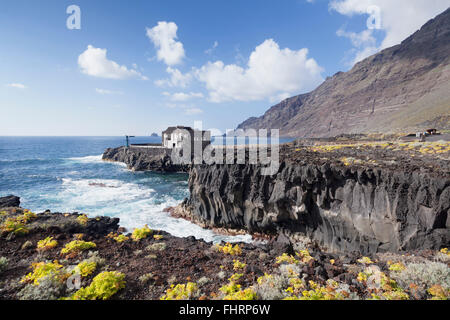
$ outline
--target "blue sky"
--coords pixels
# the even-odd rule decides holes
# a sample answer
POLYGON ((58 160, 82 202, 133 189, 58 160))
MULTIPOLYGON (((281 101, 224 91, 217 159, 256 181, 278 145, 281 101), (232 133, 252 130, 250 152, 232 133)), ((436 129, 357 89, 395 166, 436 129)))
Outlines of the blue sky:
MULTIPOLYGON (((195 120, 202 120, 204 128, 231 129, 251 116, 259 116, 283 98, 312 90, 328 76, 350 69, 355 61, 399 41, 450 5, 448 0, 431 1, 419 0, 407 1, 412 9, 402 13, 387 0, 314 0, 226 0, 167 0, 161 1, 89 0, 2 0, 0 14, 0 112, 2 120, 0 135, 148 135, 175 124, 193 125, 195 120), (81 10, 81 30, 69 30, 66 26, 68 5, 77 5, 81 10), (368 29, 367 22, 369 16, 365 8, 377 5, 384 23, 377 29, 368 29), (403 18, 409 23, 397 24, 403 18)), ((399 5, 407 0, 398 0, 399 5)))

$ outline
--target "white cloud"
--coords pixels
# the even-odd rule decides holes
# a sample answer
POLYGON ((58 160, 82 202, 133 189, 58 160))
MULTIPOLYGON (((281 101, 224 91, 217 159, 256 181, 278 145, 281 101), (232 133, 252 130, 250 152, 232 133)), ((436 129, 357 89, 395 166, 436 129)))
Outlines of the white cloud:
POLYGON ((95 89, 97 93, 104 95, 112 95, 117 94, 121 95, 124 93, 121 91, 114 91, 112 90, 102 89, 97 88, 95 89))
POLYGON ((292 93, 284 92, 281 93, 275 96, 269 98, 269 101, 272 103, 276 103, 284 100, 290 97, 292 97, 292 93))
POLYGON ((376 39, 373 37, 372 30, 367 29, 359 33, 353 32, 348 32, 341 28, 336 33, 338 36, 345 37, 349 38, 354 46, 356 47, 360 47, 364 46, 365 47, 370 45, 374 46, 376 43, 376 39))
POLYGON ((219 44, 218 41, 215 41, 212 47, 206 50, 205 49, 205 54, 209 54, 208 55, 212 54, 214 50, 218 47, 219 44))
POLYGON ((82 73, 92 76, 101 78, 114 79, 139 78, 143 80, 148 80, 148 78, 144 76, 137 71, 133 69, 129 69, 125 66, 121 66, 117 63, 107 58, 107 50, 105 49, 96 48, 91 45, 89 45, 86 50, 79 56, 78 60, 78 64, 80 68, 82 73))
POLYGON ((185 56, 184 48, 182 43, 176 40, 178 27, 174 22, 170 22, 160 21, 155 27, 151 28, 147 28, 147 37, 152 41, 154 45, 157 50, 157 57, 158 61, 164 61, 165 64, 169 66, 180 64, 185 56))
MULTIPOLYGON (((450 0, 398 0, 394 1, 390 0, 332 0, 329 5, 330 9, 334 10, 343 15, 351 17, 354 15, 368 15, 368 8, 375 6, 379 8, 381 23, 380 28, 385 32, 385 36, 380 45, 374 45, 371 40, 363 43, 359 46, 354 44, 354 40, 358 41, 357 37, 352 39, 351 34, 342 34, 342 36, 348 36, 351 40, 356 49, 356 55, 354 63, 378 51, 398 44, 416 31, 429 20, 445 10, 450 6, 450 0)), ((373 29, 368 29, 360 33, 355 33, 355 35, 370 37, 373 35, 373 29)))
POLYGON ((175 68, 167 67, 166 71, 170 76, 170 78, 157 80, 155 82, 156 85, 160 87, 168 86, 171 87, 178 87, 185 88, 190 83, 192 79, 192 75, 189 73, 184 74, 179 70, 175 68))
POLYGON ((205 96, 201 93, 192 92, 188 93, 182 93, 184 92, 175 93, 171 95, 166 92, 163 92, 163 95, 168 96, 170 96, 170 99, 173 101, 178 102, 182 102, 190 100, 195 99, 203 98, 205 96))
POLYGON ((175 102, 171 103, 166 103, 165 107, 172 109, 178 109, 178 110, 174 112, 178 113, 182 112, 186 115, 197 115, 203 113, 203 110, 192 104, 187 104, 178 102, 175 102))
POLYGON ((354 54, 351 60, 348 64, 352 66, 357 62, 362 60, 367 57, 374 54, 380 50, 376 43, 376 39, 373 35, 373 30, 368 29, 360 32, 359 33, 346 31, 342 28, 335 33, 339 36, 349 38, 354 48, 351 50, 351 54, 354 54))
POLYGON ((199 108, 189 108, 185 110, 185 114, 188 115, 195 115, 203 113, 203 110, 199 108))
POLYGON ((237 101, 252 101, 275 98, 281 94, 284 96, 311 90, 323 81, 321 74, 322 69, 313 58, 308 58, 308 49, 302 49, 295 51, 288 49, 281 49, 274 40, 270 39, 257 46, 251 54, 246 69, 234 64, 226 65, 221 61, 209 62, 200 68, 194 70, 197 79, 205 84, 209 92, 209 98, 212 102, 237 101))
POLYGON ((11 83, 6 85, 8 87, 20 89, 25 89, 28 87, 20 83, 11 83))

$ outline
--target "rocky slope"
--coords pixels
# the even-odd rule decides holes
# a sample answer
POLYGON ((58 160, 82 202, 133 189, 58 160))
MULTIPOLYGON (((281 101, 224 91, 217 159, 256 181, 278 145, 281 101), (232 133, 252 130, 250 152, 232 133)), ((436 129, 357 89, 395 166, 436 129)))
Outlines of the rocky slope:
POLYGON ((185 212, 186 217, 208 226, 243 229, 253 232, 284 234, 293 241, 298 237, 306 236, 333 251, 369 253, 418 249, 435 249, 450 244, 450 174, 448 157, 450 148, 442 149, 440 145, 435 147, 442 156, 423 154, 422 148, 412 149, 412 144, 372 144, 366 145, 338 145, 310 147, 288 146, 282 148, 280 169, 275 176, 262 176, 260 165, 196 165, 191 169, 189 181, 190 197, 179 209, 185 212))
POLYGON ((418 31, 398 45, 384 50, 358 63, 348 72, 340 72, 329 78, 315 90, 310 93, 290 98, 271 108, 262 117, 249 119, 239 125, 237 129, 280 129, 281 136, 302 137, 331 137, 342 133, 379 132, 414 132, 429 127, 436 127, 442 129, 450 129, 450 35, 450 8, 443 13, 427 23, 418 31))
MULTIPOLYGON (((281 299, 321 300, 384 299, 394 300, 407 299, 448 299, 450 295, 450 254, 447 250, 411 252, 405 255, 381 254, 365 257, 358 254, 341 255, 325 252, 307 242, 299 243, 294 247, 286 243, 281 237, 278 241, 265 244, 252 244, 216 245, 192 238, 178 238, 157 230, 133 239, 135 232, 126 234, 118 227, 119 220, 105 217, 88 218, 83 215, 46 212, 36 214, 18 207, 0 207, 0 300, 49 300, 65 298, 76 299, 111 299, 115 300, 172 299, 226 300, 255 299, 268 300, 281 299), (91 245, 67 254, 64 250, 74 243, 91 245), (10 221, 21 222, 22 226, 14 225, 10 221)), ((176 318, 179 309, 172 306, 167 312, 173 312, 176 318)), ((0 203, 6 203, 1 197, 0 203)))

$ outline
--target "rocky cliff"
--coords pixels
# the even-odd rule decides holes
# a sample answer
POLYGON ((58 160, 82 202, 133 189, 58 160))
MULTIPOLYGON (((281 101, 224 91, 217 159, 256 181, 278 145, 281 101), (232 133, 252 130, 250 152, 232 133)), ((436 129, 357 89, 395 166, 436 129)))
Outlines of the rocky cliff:
POLYGON ((358 63, 349 72, 340 72, 329 78, 315 90, 310 93, 290 98, 271 108, 262 116, 258 118, 253 117, 239 125, 237 129, 280 129, 281 136, 302 137, 331 137, 342 133, 379 132, 413 132, 430 127, 450 130, 450 44, 450 8, 443 13, 427 23, 418 31, 398 45, 384 50, 358 63))
POLYGON ((189 172, 189 165, 177 165, 172 162, 171 157, 171 149, 157 148, 131 147, 119 147, 117 148, 109 148, 103 153, 102 159, 106 161, 120 162, 125 163, 130 170, 137 171, 175 172, 189 172))
MULTIPOLYGON (((189 180, 190 198, 181 206, 187 216, 207 226, 243 229, 254 232, 283 234, 294 240, 298 237, 307 236, 333 251, 337 251, 369 253, 418 249, 434 249, 450 245, 450 178, 447 161, 441 172, 423 170, 424 163, 417 167, 405 165, 403 170, 400 160, 389 166, 347 165, 335 160, 314 161, 308 160, 293 160, 293 156, 284 156, 278 173, 273 176, 262 176, 260 165, 197 165, 192 168, 189 180)), ((307 159, 307 155, 303 154, 302 158, 307 159)))
POLYGON ((0 208, 15 207, 19 207, 20 203, 20 198, 16 196, 12 195, 11 195, 4 197, 0 198, 0 208))

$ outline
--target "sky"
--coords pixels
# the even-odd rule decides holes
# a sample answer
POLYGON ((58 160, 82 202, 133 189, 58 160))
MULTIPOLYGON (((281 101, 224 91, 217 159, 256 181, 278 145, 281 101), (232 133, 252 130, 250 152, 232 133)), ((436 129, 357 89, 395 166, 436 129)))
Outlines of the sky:
POLYGON ((417 30, 426 22, 450 6, 449 0, 165 0, 2 0, 0 9, 0 136, 106 136, 135 135, 144 136, 159 132, 172 125, 194 126, 194 121, 202 121, 203 129, 217 129, 221 132, 232 129, 251 116, 260 116, 272 106, 286 98, 311 91, 336 72, 350 70, 355 63, 383 49, 397 44, 417 30))

